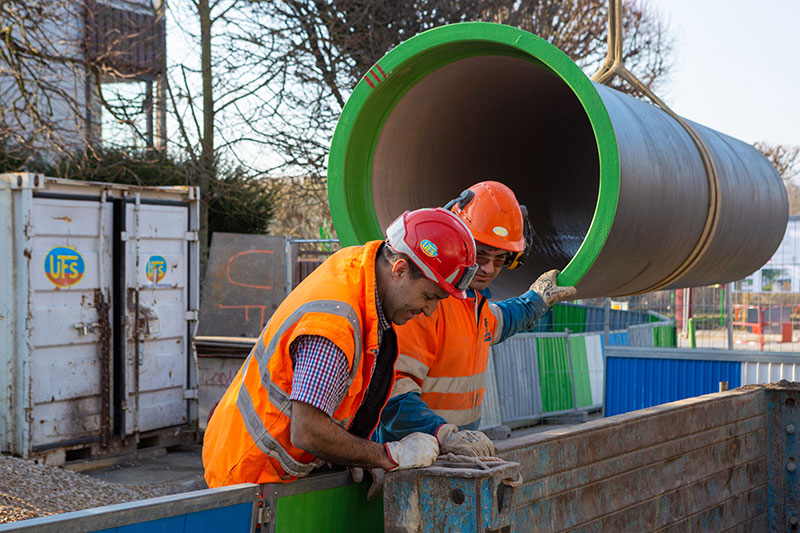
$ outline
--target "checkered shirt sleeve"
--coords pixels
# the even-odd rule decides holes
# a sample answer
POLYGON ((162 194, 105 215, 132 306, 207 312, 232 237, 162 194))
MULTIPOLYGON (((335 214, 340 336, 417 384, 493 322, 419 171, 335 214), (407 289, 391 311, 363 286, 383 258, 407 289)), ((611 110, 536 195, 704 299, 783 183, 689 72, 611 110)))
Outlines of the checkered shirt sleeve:
POLYGON ((290 351, 294 364, 294 372, 290 400, 301 401, 319 409, 332 417, 338 405, 338 401, 344 394, 349 371, 349 364, 343 351, 334 343, 325 337, 313 335, 301 335, 290 345, 290 351))

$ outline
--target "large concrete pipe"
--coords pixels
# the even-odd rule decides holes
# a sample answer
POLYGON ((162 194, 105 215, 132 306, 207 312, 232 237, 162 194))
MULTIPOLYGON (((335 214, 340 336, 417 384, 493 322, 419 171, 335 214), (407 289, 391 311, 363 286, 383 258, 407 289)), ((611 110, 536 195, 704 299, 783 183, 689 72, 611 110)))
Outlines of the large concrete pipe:
POLYGON ((707 176, 698 150, 685 130, 665 112, 656 107, 589 80, 579 67, 558 49, 534 35, 511 27, 485 23, 463 23, 438 28, 409 39, 384 56, 356 86, 342 113, 333 139, 329 162, 329 198, 336 231, 344 245, 381 237, 381 229, 405 209, 442 204, 476 181, 491 179, 505 182, 528 207, 536 236, 532 252, 523 269, 503 273, 493 285, 494 296, 504 297, 521 293, 542 271, 561 268, 560 284, 577 284, 580 297, 624 295, 653 290, 713 284, 741 279, 765 263, 781 243, 788 217, 787 196, 780 177, 768 160, 752 146, 692 122, 711 154, 717 169, 717 182, 707 176))

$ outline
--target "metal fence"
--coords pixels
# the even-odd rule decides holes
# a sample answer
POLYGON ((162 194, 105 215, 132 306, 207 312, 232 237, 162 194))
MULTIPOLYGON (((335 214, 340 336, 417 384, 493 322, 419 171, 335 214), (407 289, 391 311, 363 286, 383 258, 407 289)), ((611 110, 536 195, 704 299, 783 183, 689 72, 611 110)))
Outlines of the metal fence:
POLYGON ((781 352, 800 352, 800 247, 800 216, 790 216, 783 240, 771 259, 757 271, 743 279, 727 284, 657 292, 622 298, 585 300, 581 303, 614 309, 638 312, 646 311, 654 312, 674 321, 677 327, 677 346, 691 348, 713 348, 781 352))
POLYGON ((294 239, 287 236, 285 246, 286 260, 286 291, 287 295, 304 279, 332 254, 341 249, 341 246, 338 239, 294 239))
POLYGON ((622 298, 585 300, 580 303, 609 307, 613 310, 656 313, 665 319, 673 321, 676 326, 676 346, 688 348, 713 348, 735 350, 790 352, 800 352, 800 292, 739 291, 736 287, 749 286, 740 281, 731 284, 657 292, 622 298))
POLYGON ((675 345, 674 322, 656 314, 643 312, 634 313, 570 304, 558 304, 537 325, 537 331, 518 334, 493 347, 488 366, 481 427, 488 428, 502 424, 514 427, 529 425, 541 419, 602 409, 604 394, 604 346, 609 343, 649 348, 675 345), (608 326, 612 322, 621 329, 610 330, 608 326), (580 333, 574 333, 572 329, 581 329, 580 333))

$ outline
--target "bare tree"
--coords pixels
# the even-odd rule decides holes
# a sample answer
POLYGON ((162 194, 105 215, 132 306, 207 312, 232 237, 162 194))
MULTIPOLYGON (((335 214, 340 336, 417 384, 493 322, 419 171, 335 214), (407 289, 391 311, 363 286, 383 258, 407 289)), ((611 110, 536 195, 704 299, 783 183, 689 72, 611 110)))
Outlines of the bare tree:
MULTIPOLYGON (((506 23, 534 32, 559 47, 588 72, 595 71, 604 58, 607 29, 607 2, 603 0, 531 0, 516 2, 493 0, 437 0, 406 2, 387 0, 272 0, 242 4, 235 31, 225 37, 227 50, 232 60, 250 75, 255 74, 263 83, 246 106, 236 107, 241 112, 234 123, 249 132, 248 143, 251 151, 271 154, 266 172, 324 182, 328 149, 333 130, 348 95, 364 73, 392 47, 422 31, 448 23, 479 20, 506 23)), ((652 86, 664 80, 669 72, 669 54, 672 45, 665 26, 643 0, 625 2, 624 27, 624 52, 626 65, 642 80, 652 86)), ((631 91, 626 85, 620 90, 631 91)))
POLYGON ((789 181, 800 175, 800 146, 793 146, 778 144, 772 144, 764 142, 757 142, 753 145, 766 156, 774 166, 784 181, 789 181))
POLYGON ((766 156, 775 167, 782 178, 787 191, 789 201, 790 215, 795 215, 800 214, 800 186, 795 182, 795 178, 800 177, 800 146, 793 146, 777 144, 772 144, 764 142, 757 142, 753 145, 766 156))
MULTIPOLYGON (((523 28, 549 41, 568 55, 588 74, 595 72, 603 61, 606 52, 608 0, 539 0, 518 3, 515 8, 500 9, 494 18, 499 22, 523 28)), ((666 24, 658 16, 657 12, 644 0, 625 0, 623 4, 622 31, 623 37, 623 63, 645 85, 655 91, 668 77, 671 66, 671 53, 674 45, 666 24)), ((617 79, 610 85, 616 89, 637 96, 642 96, 638 91, 617 79)))

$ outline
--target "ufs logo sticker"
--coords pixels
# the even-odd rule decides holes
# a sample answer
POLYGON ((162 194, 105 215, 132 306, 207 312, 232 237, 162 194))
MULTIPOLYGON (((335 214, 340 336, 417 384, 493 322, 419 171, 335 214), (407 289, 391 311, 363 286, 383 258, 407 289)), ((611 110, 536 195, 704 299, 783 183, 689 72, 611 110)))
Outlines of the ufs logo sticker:
POLYGON ((55 247, 49 251, 44 260, 44 269, 46 277, 57 287, 69 287, 78 283, 83 277, 85 270, 85 265, 84 260, 78 251, 73 248, 67 247, 55 247))
POLYGON ((420 246, 423 252, 430 257, 436 257, 438 254, 438 250, 436 245, 429 240, 425 239, 426 240, 421 241, 420 246))
POLYGON ((152 255, 149 259, 146 265, 146 276, 149 281, 155 284, 163 280, 166 274, 166 261, 161 255, 152 255))

